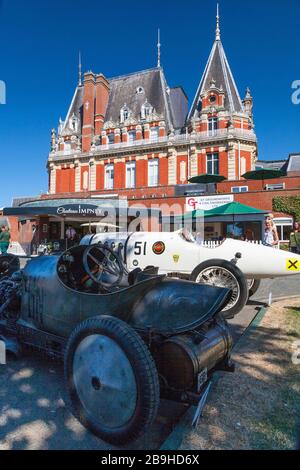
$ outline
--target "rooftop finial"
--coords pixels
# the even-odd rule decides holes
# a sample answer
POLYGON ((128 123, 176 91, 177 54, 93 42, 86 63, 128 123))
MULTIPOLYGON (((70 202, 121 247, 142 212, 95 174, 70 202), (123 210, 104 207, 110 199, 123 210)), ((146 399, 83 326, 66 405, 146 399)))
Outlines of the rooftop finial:
POLYGON ((78 85, 81 86, 82 84, 82 69, 81 56, 81 52, 79 52, 79 58, 78 71, 79 75, 78 80, 78 85))
POLYGON ((157 49, 158 53, 157 58, 157 67, 160 67, 161 65, 161 51, 160 34, 160 29, 158 29, 158 38, 157 49))
POLYGON ((216 41, 220 41, 221 37, 220 25, 219 8, 219 4, 217 4, 217 12, 216 21, 217 19, 216 24, 216 41))

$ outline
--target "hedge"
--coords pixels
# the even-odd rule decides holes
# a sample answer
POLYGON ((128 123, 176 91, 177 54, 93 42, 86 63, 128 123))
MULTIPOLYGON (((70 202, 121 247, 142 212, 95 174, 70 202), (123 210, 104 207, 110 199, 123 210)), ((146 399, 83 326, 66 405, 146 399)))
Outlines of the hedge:
POLYGON ((300 220, 300 196, 295 196, 285 197, 279 196, 281 197, 277 197, 273 198, 273 211, 286 213, 292 215, 296 220, 300 220))

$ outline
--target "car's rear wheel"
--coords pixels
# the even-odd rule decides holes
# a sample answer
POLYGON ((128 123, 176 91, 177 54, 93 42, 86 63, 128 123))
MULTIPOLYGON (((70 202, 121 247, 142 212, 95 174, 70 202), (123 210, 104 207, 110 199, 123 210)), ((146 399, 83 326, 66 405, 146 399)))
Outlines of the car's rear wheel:
POLYGON ((195 282, 205 284, 231 289, 232 293, 230 298, 227 304, 222 311, 223 316, 228 319, 232 318, 242 310, 246 303, 248 298, 248 289, 247 282, 244 275, 238 267, 229 261, 218 259, 212 259, 204 262, 197 266, 192 273, 190 279, 195 282))
POLYGON ((256 279, 252 278, 254 279, 248 279, 247 281, 249 293, 249 298, 253 296, 256 293, 260 286, 261 282, 261 280, 260 279, 256 279))
POLYGON ((100 316, 88 319, 79 325, 72 334, 68 342, 65 357, 65 374, 71 408, 74 414, 82 424, 99 437, 113 444, 124 444, 134 440, 146 431, 156 417, 160 397, 158 375, 155 365, 149 350, 138 334, 128 325, 119 319, 108 316, 100 316))

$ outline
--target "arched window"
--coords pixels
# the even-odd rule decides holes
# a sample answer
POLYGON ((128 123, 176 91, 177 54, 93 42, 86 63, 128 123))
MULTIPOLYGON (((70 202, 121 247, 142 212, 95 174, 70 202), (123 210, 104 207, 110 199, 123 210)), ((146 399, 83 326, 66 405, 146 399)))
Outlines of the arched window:
POLYGON ((151 105, 147 100, 142 106, 141 109, 141 119, 147 119, 152 112, 153 111, 153 107, 151 105))
POLYGON ((120 113, 120 122, 122 123, 128 119, 130 115, 130 111, 128 107, 127 107, 125 103, 124 106, 121 108, 120 113))

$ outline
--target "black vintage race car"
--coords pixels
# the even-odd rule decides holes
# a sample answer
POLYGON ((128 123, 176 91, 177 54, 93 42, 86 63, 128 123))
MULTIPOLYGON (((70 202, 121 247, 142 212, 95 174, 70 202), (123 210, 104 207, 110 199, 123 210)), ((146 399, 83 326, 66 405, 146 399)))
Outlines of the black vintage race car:
POLYGON ((135 439, 146 431, 155 418, 161 397, 196 404, 215 370, 233 370, 230 358, 232 339, 226 323, 220 313, 232 293, 227 289, 167 278, 165 275, 157 275, 157 269, 152 267, 127 272, 118 251, 104 245, 98 245, 73 247, 59 256, 43 256, 28 262, 24 270, 11 273, 0 280, 0 337, 7 345, 8 349, 15 352, 25 347, 30 347, 64 360, 67 395, 67 400, 73 413, 85 426, 102 439, 115 444, 124 444, 135 439))

